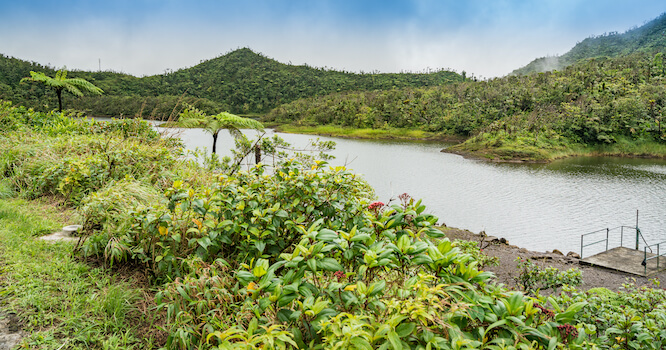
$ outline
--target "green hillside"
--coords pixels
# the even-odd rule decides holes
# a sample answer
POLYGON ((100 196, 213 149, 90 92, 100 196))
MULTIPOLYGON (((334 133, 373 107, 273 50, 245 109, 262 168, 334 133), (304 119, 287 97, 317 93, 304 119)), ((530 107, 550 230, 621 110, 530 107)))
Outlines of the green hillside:
POLYGON ((666 48, 666 12, 655 19, 638 28, 631 29, 623 33, 612 32, 597 36, 587 38, 580 42, 569 51, 561 56, 548 57, 544 57, 536 59, 526 66, 516 70, 511 73, 513 75, 523 75, 538 72, 543 72, 553 70, 559 70, 580 60, 599 57, 615 57, 632 53, 633 52, 641 52, 652 53, 662 51, 666 48))
POLYGON ((559 71, 521 76, 512 76, 477 82, 463 82, 429 88, 410 88, 381 91, 341 93, 295 101, 276 108, 265 117, 265 121, 302 126, 332 125, 337 127, 382 129, 399 128, 411 128, 447 135, 469 137, 457 150, 474 153, 494 159, 545 159, 572 154, 585 147, 600 148, 603 153, 666 155, 666 127, 661 126, 662 117, 666 110, 666 71, 662 52, 655 55, 637 52, 632 55, 583 61, 559 71), (650 150, 631 148, 639 144, 657 146, 650 150))
MULTIPOLYGON (((69 98, 64 104, 70 108, 89 111, 93 115, 110 116, 143 114, 163 118, 168 116, 179 99, 187 98, 189 103, 194 104, 208 112, 215 113, 224 110, 242 114, 264 113, 277 106, 300 98, 330 94, 336 92, 356 90, 376 90, 409 87, 434 86, 462 80, 461 76, 454 72, 441 70, 430 73, 408 73, 360 74, 309 67, 284 64, 268 58, 247 48, 243 48, 204 62, 193 67, 163 74, 139 78, 129 75, 111 72, 71 72, 70 76, 83 78, 103 89, 106 93, 100 97, 69 98)), ((30 70, 43 71, 48 74, 54 74, 54 69, 0 55, 0 98, 42 110, 52 109, 56 98, 36 84, 18 84, 21 78, 29 75, 30 70)))

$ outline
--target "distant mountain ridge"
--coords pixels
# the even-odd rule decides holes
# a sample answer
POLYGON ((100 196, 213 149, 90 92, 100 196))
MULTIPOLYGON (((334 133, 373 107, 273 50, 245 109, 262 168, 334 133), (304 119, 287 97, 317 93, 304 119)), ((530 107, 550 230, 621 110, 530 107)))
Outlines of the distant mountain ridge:
POLYGON ((554 70, 559 70, 580 60, 598 57, 616 57, 622 55, 626 55, 635 52, 641 52, 652 53, 666 50, 666 13, 664 13, 653 20, 640 27, 634 28, 622 33, 613 32, 598 36, 587 38, 577 44, 568 52, 560 56, 543 57, 536 59, 524 67, 514 70, 510 75, 524 75, 537 72, 542 72, 554 70))
MULTIPOLYGON (((187 97, 192 104, 196 100, 206 110, 213 112, 224 110, 242 114, 264 113, 277 106, 300 98, 324 95, 335 92, 380 90, 396 88, 434 86, 464 80, 462 76, 452 71, 440 70, 430 73, 400 73, 362 74, 315 68, 306 65, 298 66, 282 63, 255 52, 248 48, 242 48, 191 67, 163 74, 139 78, 121 73, 72 71, 70 75, 88 80, 104 90, 105 94, 100 97, 69 98, 65 105, 71 108, 87 110, 94 115, 120 115, 151 114, 163 118, 170 112, 176 100, 187 97)), ((53 105, 49 92, 35 84, 31 86, 19 86, 20 78, 28 76, 30 70, 40 70, 52 76, 55 69, 0 55, 0 98, 43 109, 53 105)))

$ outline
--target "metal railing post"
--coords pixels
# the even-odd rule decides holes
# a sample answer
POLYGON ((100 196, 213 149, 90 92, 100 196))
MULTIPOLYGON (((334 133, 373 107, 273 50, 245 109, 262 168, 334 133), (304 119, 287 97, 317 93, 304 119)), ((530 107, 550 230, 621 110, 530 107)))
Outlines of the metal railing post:
POLYGON ((609 237, 609 228, 607 228, 606 231, 606 251, 608 251, 608 245, 609 241, 608 243, 609 237))
POLYGON ((639 248, 639 238, 640 232, 637 226, 636 229, 636 243, 635 247, 637 247, 634 249, 638 250, 639 248))
POLYGON ((647 247, 646 247, 644 248, 643 249, 643 261, 645 264, 643 271, 643 273, 646 277, 647 275, 647 247))
POLYGON ((581 235, 581 241, 580 256, 582 260, 583 257, 583 243, 584 235, 581 235))
POLYGON ((621 228, 621 238, 620 247, 623 247, 623 226, 619 227, 621 228))

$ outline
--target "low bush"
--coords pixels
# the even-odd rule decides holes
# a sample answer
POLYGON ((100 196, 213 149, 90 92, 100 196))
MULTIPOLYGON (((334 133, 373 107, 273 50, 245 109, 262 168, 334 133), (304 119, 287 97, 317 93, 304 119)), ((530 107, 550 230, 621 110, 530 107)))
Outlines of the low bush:
POLYGON ((610 291, 592 290, 586 292, 567 287, 563 288, 563 293, 553 301, 564 307, 583 301, 588 304, 575 314, 573 320, 579 332, 579 337, 568 346, 573 349, 664 349, 666 345, 666 291, 659 287, 657 280, 654 287, 645 286, 639 287, 632 283, 624 284, 620 290, 616 293, 610 291))
POLYGON ((554 290, 565 285, 574 286, 578 286, 582 281, 582 272, 578 269, 572 268, 565 271, 561 271, 554 267, 541 267, 529 259, 517 258, 516 261, 517 263, 518 275, 515 279, 519 287, 526 293, 533 294, 543 290, 553 289, 554 290))

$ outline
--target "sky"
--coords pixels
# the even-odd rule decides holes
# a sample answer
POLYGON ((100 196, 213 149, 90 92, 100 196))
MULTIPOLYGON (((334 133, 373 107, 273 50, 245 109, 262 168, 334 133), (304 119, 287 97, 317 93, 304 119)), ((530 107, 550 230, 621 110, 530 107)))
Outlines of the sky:
POLYGON ((622 32, 650 21, 666 11, 666 1, 661 0, 303 0, 9 0, 0 0, 0 54, 69 70, 108 70, 140 76, 159 74, 192 66, 245 46, 279 62, 357 72, 425 72, 438 69, 449 69, 482 79, 503 76, 537 58, 564 54, 577 43, 588 37, 615 31, 622 32))

